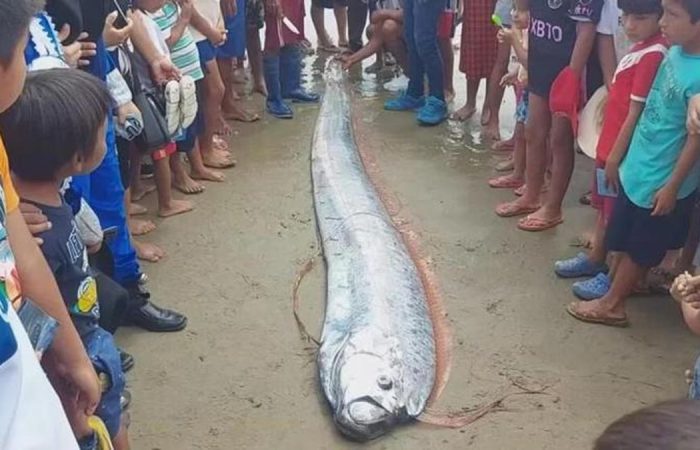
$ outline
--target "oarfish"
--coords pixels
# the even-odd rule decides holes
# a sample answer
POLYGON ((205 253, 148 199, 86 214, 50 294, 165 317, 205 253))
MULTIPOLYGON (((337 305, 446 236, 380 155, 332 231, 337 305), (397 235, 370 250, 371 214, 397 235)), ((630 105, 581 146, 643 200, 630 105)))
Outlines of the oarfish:
POLYGON ((327 270, 327 300, 318 362, 321 383, 335 422, 342 433, 351 438, 364 441, 377 437, 399 424, 413 420, 423 412, 434 384, 436 367, 434 334, 424 288, 418 271, 401 237, 365 170, 353 136, 350 97, 345 75, 337 63, 331 63, 326 72, 326 89, 312 144, 312 169, 314 202, 327 270))

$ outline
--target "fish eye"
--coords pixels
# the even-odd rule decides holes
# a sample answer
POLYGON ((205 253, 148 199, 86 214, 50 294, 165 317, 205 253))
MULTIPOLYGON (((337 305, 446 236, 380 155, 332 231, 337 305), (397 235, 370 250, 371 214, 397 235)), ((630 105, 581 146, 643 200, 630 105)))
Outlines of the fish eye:
POLYGON ((384 390, 388 390, 392 388, 393 384, 392 380, 391 379, 388 375, 382 374, 384 375, 380 375, 377 379, 377 382, 380 388, 384 390))

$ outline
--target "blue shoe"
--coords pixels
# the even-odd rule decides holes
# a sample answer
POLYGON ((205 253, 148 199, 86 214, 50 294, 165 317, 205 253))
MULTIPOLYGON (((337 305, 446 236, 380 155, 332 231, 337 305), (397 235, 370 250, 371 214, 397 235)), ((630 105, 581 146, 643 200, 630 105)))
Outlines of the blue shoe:
POLYGON ((605 264, 600 265, 591 262, 585 253, 582 252, 574 257, 566 260, 558 261, 555 264, 555 272, 559 277, 566 278, 570 278, 591 277, 601 273, 607 272, 608 268, 605 264))
POLYGON ((264 68, 264 76, 268 92, 268 96, 266 102, 266 106, 268 113, 275 117, 283 119, 291 119, 293 116, 293 110, 283 101, 281 93, 280 74, 280 58, 277 56, 267 56, 263 58, 264 68))
POLYGON ((282 48, 279 55, 280 65, 280 82, 282 98, 290 100, 296 103, 316 103, 321 99, 318 94, 303 89, 301 82, 302 58, 301 50, 297 46, 291 45, 282 48))
POLYGON ((426 99, 425 104, 418 112, 417 117, 418 122, 422 125, 431 126, 437 125, 444 121, 447 117, 447 103, 439 98, 431 96, 426 99))
POLYGON ((605 273, 600 273, 593 278, 583 281, 575 282, 572 287, 574 295, 580 299, 585 301, 598 299, 604 296, 609 291, 611 284, 609 277, 605 273))
POLYGON ((412 111, 421 108, 425 105, 425 99, 422 97, 414 97, 404 92, 402 92, 399 96, 393 99, 386 101, 384 105, 384 109, 390 111, 412 111))

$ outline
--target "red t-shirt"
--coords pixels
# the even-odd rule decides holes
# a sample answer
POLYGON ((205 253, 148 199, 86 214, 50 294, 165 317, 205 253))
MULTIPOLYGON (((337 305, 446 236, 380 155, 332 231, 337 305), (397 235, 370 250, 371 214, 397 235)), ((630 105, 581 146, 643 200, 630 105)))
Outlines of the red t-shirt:
POLYGON ((629 112, 631 100, 644 103, 653 83, 660 64, 667 53, 668 45, 666 40, 660 33, 644 41, 635 44, 620 62, 617 67, 605 109, 603 125, 600 138, 598 142, 596 159, 603 164, 607 161, 619 133, 629 112))

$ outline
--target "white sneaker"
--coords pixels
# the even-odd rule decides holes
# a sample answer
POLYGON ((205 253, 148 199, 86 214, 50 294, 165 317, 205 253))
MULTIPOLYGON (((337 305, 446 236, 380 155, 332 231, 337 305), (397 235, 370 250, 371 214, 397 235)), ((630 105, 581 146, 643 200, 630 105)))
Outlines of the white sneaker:
POLYGON ((181 115, 180 111, 181 95, 181 91, 179 81, 171 80, 166 84, 164 93, 165 99, 165 116, 168 132, 171 136, 175 135, 181 124, 181 115))
POLYGON ((198 106, 195 81, 189 76, 186 75, 181 78, 180 83, 180 103, 179 107, 181 116, 181 125, 183 130, 191 126, 195 119, 198 111, 198 106))

